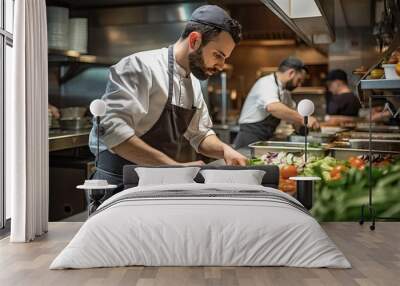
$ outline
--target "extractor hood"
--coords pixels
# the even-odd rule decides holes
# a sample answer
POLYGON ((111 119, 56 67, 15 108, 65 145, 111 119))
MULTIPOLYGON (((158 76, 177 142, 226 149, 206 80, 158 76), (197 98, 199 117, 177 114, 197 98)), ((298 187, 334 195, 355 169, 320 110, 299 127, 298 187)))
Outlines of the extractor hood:
POLYGON ((297 36, 310 46, 313 46, 319 49, 324 45, 332 43, 335 39, 333 28, 332 30, 334 18, 333 12, 334 10, 334 1, 328 0, 260 0, 265 5, 287 25, 291 30, 295 32, 297 36))

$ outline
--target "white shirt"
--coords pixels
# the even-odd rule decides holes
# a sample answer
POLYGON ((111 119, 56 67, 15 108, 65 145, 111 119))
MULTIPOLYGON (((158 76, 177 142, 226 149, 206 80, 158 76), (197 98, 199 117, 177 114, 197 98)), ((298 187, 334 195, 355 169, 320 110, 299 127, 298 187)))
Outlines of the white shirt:
POLYGON ((277 102, 281 102, 289 107, 294 108, 296 105, 294 101, 292 100, 290 92, 283 89, 282 83, 278 80, 278 86, 275 81, 274 74, 271 74, 266 76, 259 78, 251 89, 246 99, 243 107, 241 113, 239 120, 239 124, 254 123, 259 122, 265 119, 270 113, 265 110, 269 104, 277 102))
MULTIPOLYGON (((159 118, 168 99, 168 48, 147 51, 134 54, 124 58, 110 69, 109 79, 105 93, 102 98, 107 103, 107 111, 101 122, 104 132, 100 139, 100 151, 113 148, 134 135, 140 137, 150 130, 159 118)), ((191 109, 194 105, 197 109, 184 136, 197 151, 200 143, 207 136, 216 133, 211 130, 212 124, 205 101, 204 101, 199 80, 192 75, 186 75, 186 71, 175 62, 174 67, 174 94, 172 98, 172 104, 191 109)), ((93 153, 96 149, 97 139, 94 127, 90 135, 89 144, 93 153)))

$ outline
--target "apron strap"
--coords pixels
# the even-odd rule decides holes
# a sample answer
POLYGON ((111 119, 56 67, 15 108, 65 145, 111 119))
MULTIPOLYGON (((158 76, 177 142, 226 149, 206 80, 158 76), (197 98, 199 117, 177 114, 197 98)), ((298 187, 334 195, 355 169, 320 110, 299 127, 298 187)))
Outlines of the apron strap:
POLYGON ((281 91, 277 78, 276 73, 273 73, 275 83, 278 88, 278 96, 280 103, 282 100, 281 95, 281 91))
POLYGON ((167 103, 172 104, 172 99, 174 91, 173 90, 173 78, 174 66, 174 62, 173 45, 170 45, 168 48, 168 99, 167 103))

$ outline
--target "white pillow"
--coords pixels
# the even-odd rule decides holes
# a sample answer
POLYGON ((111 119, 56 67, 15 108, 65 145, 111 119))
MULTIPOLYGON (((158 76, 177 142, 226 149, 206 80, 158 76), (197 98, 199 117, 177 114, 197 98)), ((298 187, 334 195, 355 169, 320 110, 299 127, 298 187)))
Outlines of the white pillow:
POLYGON ((205 183, 229 183, 240 184, 257 185, 261 185, 264 176, 266 172, 261 170, 216 170, 211 169, 205 170, 200 171, 201 175, 205 178, 205 183))
POLYGON ((197 167, 180 167, 176 168, 172 167, 170 168, 154 168, 138 167, 134 169, 138 175, 139 179, 138 186, 159 185, 172 184, 176 184, 195 183, 194 179, 201 168, 197 167))

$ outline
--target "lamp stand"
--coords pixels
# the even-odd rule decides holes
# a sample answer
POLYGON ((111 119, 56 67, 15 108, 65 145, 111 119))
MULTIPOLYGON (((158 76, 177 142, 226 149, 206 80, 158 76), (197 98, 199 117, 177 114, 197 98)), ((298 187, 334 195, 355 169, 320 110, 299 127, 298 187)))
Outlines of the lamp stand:
POLYGON ((96 127, 97 139, 97 148, 95 164, 96 169, 96 171, 98 167, 99 155, 99 145, 100 129, 100 116, 96 116, 96 121, 97 129, 96 127))
POLYGON ((306 116, 304 117, 305 133, 305 163, 307 163, 307 145, 308 129, 308 116, 306 116))

